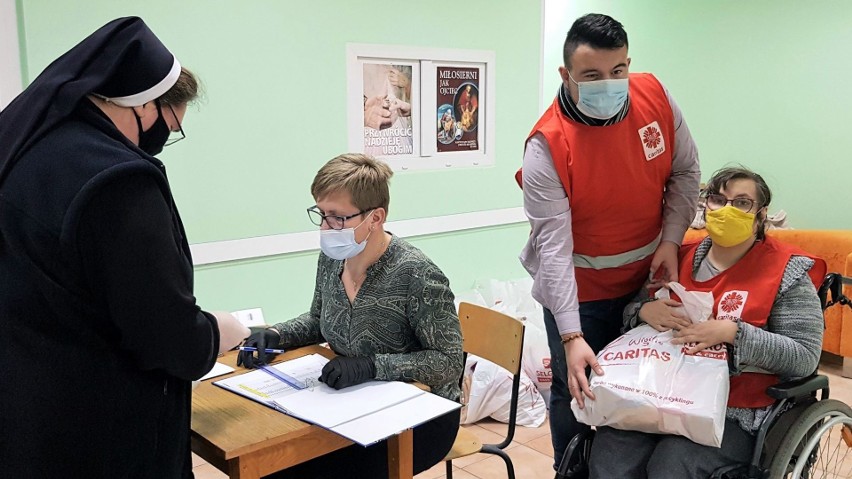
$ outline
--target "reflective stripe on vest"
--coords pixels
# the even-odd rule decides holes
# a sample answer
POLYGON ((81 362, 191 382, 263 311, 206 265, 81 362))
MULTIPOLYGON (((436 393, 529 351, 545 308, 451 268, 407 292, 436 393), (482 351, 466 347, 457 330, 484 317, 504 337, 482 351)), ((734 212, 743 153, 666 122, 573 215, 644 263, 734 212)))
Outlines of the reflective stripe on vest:
POLYGON ((639 248, 615 255, 601 256, 591 256, 575 253, 573 254, 573 258, 575 267, 584 268, 588 268, 597 270, 624 266, 641 260, 653 254, 661 241, 661 233, 656 238, 646 245, 639 248))

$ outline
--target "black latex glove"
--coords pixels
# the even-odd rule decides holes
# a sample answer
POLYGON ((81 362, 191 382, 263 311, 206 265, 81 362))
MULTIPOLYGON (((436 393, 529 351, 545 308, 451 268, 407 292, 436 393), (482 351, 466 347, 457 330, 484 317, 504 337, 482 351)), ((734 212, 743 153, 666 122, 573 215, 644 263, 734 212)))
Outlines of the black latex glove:
POLYGON ((263 329, 265 330, 253 332, 246 341, 243 346, 257 348, 256 355, 254 351, 240 351, 237 360, 237 365, 251 369, 267 363, 267 358, 272 358, 275 354, 266 353, 264 349, 271 348, 277 348, 280 343, 280 336, 275 330, 269 329, 263 329))
POLYGON ((359 384, 376 377, 376 370, 373 361, 370 357, 347 357, 339 356, 330 360, 323 368, 319 380, 327 385, 336 389, 341 389, 359 384))

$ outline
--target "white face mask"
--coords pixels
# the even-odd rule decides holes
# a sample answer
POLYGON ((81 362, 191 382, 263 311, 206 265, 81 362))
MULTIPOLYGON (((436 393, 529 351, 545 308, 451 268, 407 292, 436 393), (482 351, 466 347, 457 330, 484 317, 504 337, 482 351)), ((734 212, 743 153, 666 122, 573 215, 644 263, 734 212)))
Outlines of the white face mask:
POLYGON ((366 221, 366 217, 357 227, 338 230, 332 229, 320 230, 320 247, 323 253, 335 260, 345 260, 358 255, 365 249, 371 231, 363 241, 359 243, 355 241, 355 230, 366 221))
POLYGON ((628 78, 576 82, 568 72, 569 79, 577 85, 579 99, 576 105, 579 111, 592 118, 604 120, 611 118, 617 114, 623 107, 628 95, 629 83, 628 78))

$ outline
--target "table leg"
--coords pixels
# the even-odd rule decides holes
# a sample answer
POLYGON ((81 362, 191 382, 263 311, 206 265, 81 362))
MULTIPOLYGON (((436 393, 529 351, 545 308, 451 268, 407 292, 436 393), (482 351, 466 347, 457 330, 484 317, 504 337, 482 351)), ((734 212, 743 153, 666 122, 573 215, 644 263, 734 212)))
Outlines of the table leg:
POLYGON ((256 460, 248 457, 238 457, 228 461, 228 471, 229 479, 260 479, 261 475, 260 474, 258 465, 256 460))
POLYGON ((408 429, 388 439, 388 453, 389 475, 389 479, 409 479, 413 478, 413 429, 408 429))

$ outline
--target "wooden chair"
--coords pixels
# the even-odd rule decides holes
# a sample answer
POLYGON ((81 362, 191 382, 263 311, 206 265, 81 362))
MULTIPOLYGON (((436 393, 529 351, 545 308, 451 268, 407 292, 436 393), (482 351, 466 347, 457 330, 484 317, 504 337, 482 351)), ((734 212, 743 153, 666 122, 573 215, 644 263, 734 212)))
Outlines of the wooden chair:
POLYGON ((511 443, 515 431, 519 391, 524 332, 524 324, 514 318, 487 308, 463 302, 459 308, 459 316, 463 338, 463 348, 466 354, 473 354, 488 360, 508 370, 513 376, 509 421, 505 438, 500 444, 483 444, 474 433, 460 427, 453 446, 445 458, 447 479, 452 479, 452 460, 477 453, 485 453, 499 455, 506 464, 509 479, 515 479, 514 468, 511 459, 503 450, 511 443))

